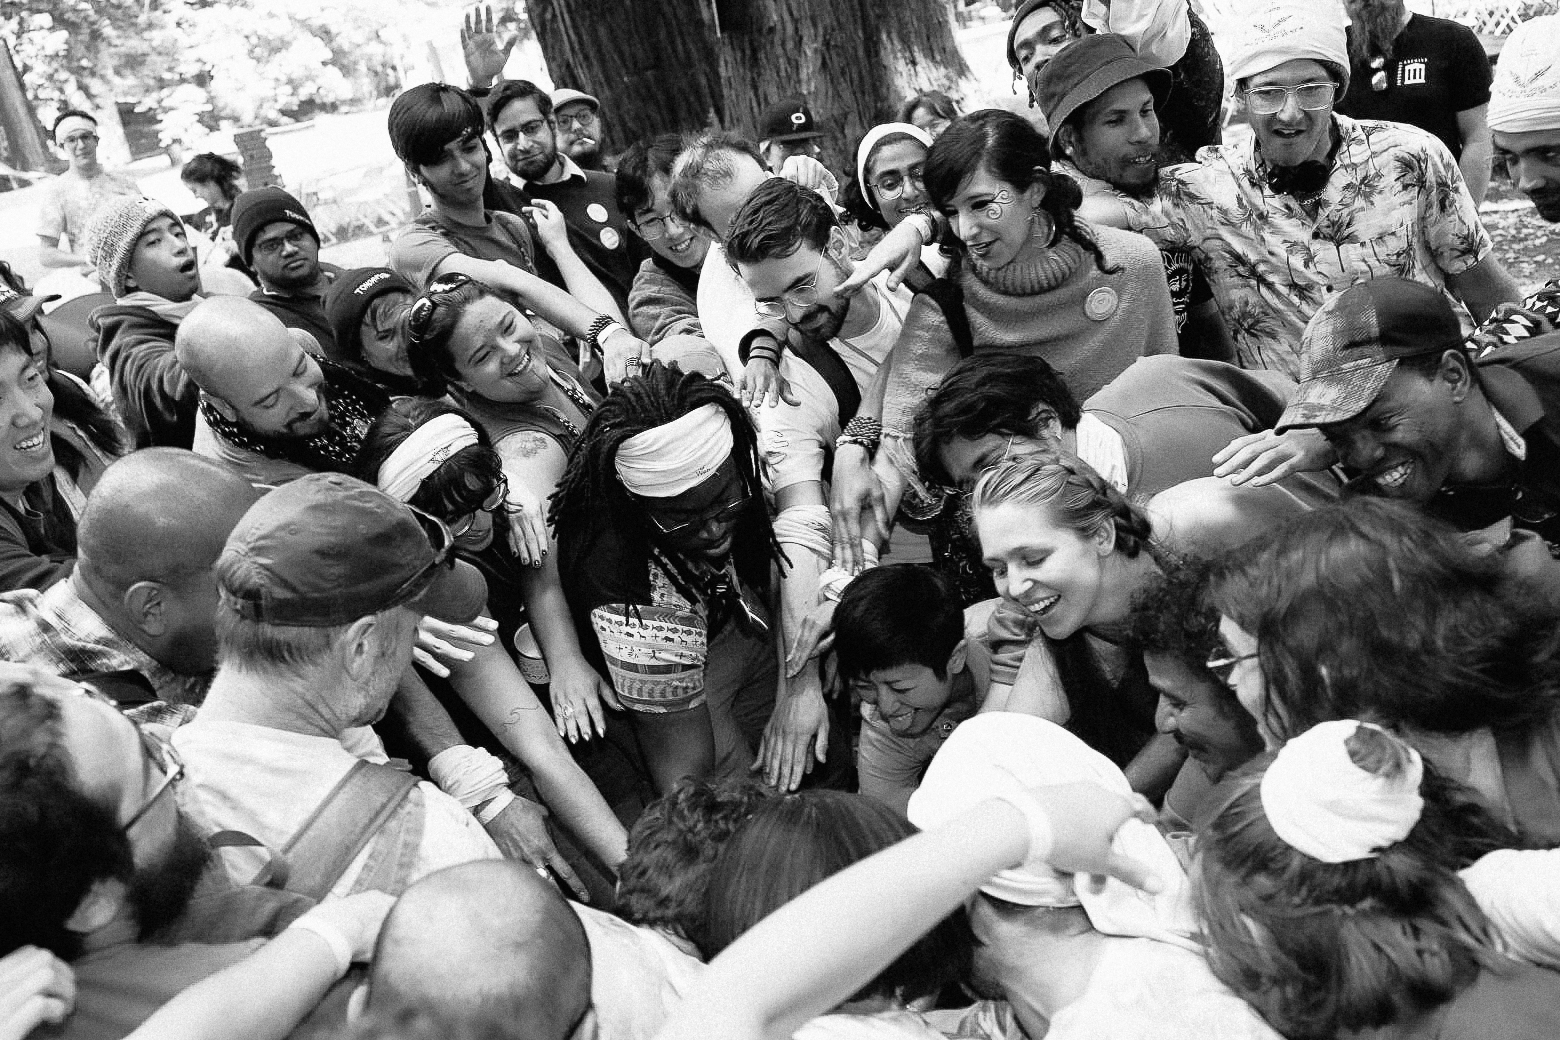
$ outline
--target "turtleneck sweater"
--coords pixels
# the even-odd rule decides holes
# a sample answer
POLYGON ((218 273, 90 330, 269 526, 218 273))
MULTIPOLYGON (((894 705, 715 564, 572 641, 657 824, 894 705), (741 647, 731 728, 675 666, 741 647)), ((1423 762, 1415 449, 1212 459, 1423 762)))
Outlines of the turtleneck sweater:
MULTIPOLYGON (((1040 356, 1055 367, 1079 401, 1087 399, 1141 356, 1178 351, 1172 304, 1158 248, 1143 235, 1080 223, 1098 242, 1109 270, 1101 270, 1094 257, 1073 240, 1064 237, 1033 260, 1015 261, 993 271, 971 256, 955 262, 946 277, 959 280, 975 352, 1002 351, 1040 356)), ((896 441, 894 459, 914 459, 909 446, 916 410, 960 358, 958 348, 940 307, 929 295, 918 294, 911 305, 892 355, 882 418, 884 437, 896 441)))

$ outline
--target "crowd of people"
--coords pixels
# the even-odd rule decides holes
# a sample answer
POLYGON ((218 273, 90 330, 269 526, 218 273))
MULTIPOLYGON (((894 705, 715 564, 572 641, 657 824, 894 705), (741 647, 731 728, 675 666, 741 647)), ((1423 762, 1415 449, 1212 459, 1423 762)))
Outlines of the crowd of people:
POLYGON ((755 127, 654 136, 611 153, 597 96, 502 77, 509 51, 488 10, 466 15, 467 85, 415 85, 388 110, 389 141, 428 205, 390 243, 388 267, 342 269, 321 260, 322 233, 300 199, 208 154, 182 171, 206 209, 189 221, 97 163, 94 118, 68 111, 53 128, 72 165, 53 185, 40 232, 44 264, 89 275, 99 292, 82 327, 0 264, 0 778, 0 1040, 340 1037, 355 1040, 988 1040, 1554 1038, 1560 1023, 1560 278, 1524 297, 1479 219, 1493 164, 1547 221, 1560 221, 1560 16, 1519 24, 1493 70, 1471 31, 1388 0, 1262 0, 1216 40, 1186 0, 1022 0, 1006 50, 1032 110, 962 112, 945 93, 919 94, 861 137, 849 169, 827 168, 822 123, 802 97, 779 99, 755 127))

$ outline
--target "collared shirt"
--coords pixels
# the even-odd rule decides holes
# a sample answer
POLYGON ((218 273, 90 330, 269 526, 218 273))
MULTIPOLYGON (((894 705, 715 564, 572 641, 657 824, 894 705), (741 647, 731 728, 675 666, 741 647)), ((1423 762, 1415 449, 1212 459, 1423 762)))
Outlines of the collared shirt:
POLYGON ((195 705, 202 701, 210 676, 185 676, 172 672, 112 629, 78 594, 72 578, 57 583, 45 591, 21 590, 0 595, 0 656, 10 662, 35 664, 66 676, 103 672, 134 671, 147 679, 160 699, 174 704, 195 705))
POLYGON ((584 170, 568 156, 560 151, 557 155, 563 170, 563 176, 554 181, 544 183, 540 181, 528 181, 504 166, 502 177, 509 183, 522 190, 528 191, 533 187, 539 185, 544 187, 548 184, 558 184, 574 179, 585 182, 587 178, 584 170))
POLYGON ((1447 276, 1465 273, 1493 249, 1456 163, 1443 144, 1425 131, 1399 124, 1355 121, 1335 114, 1340 140, 1332 173, 1312 210, 1267 186, 1267 168, 1252 137, 1240 143, 1201 149, 1196 162, 1162 169, 1157 198, 1129 208, 1129 223, 1164 248, 1191 248, 1211 286, 1243 367, 1276 369, 1298 379, 1301 336, 1309 319, 1328 297, 1359 282, 1383 276, 1399 276, 1444 290, 1447 276))

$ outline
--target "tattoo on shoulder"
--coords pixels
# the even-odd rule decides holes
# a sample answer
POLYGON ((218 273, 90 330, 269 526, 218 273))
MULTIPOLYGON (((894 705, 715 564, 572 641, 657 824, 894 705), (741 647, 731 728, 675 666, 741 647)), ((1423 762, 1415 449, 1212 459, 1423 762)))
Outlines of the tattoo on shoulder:
POLYGON ((539 454, 549 446, 550 440, 543 434, 529 431, 515 434, 508 438, 504 444, 505 452, 521 458, 530 458, 539 454))

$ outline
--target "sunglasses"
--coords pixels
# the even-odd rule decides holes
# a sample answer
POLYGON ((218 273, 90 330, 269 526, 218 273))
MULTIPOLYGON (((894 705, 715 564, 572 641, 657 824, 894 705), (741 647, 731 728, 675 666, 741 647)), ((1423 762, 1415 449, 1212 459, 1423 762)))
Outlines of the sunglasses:
POLYGON ((751 500, 751 496, 744 494, 741 498, 721 507, 712 513, 700 514, 684 522, 669 525, 664 523, 652 513, 649 518, 657 530, 664 535, 679 535, 699 530, 711 524, 732 522, 739 519, 751 500))
MULTIPOLYGON (((121 832, 128 833, 185 774, 184 764, 171 744, 159 740, 137 724, 136 732, 144 753, 162 775, 162 780, 141 806, 121 827, 121 832)), ((91 686, 82 685, 77 692, 112 708, 117 712, 121 709, 117 702, 91 686)))
POLYGON ((472 279, 462 274, 453 273, 438 277, 427 286, 422 296, 414 301, 407 314, 408 347, 415 349, 422 344, 434 315, 445 297, 472 283, 472 279))
POLYGON ((452 538, 459 538, 468 532, 475 523, 477 515, 482 512, 495 512, 506 502, 508 489, 507 478, 501 475, 495 488, 481 504, 478 510, 462 515, 449 523, 449 530, 452 538))
POLYGON ((1260 655, 1255 652, 1248 654, 1240 655, 1234 654, 1224 647, 1219 647, 1213 651, 1205 663, 1205 668, 1226 686, 1232 686, 1231 678, 1235 667, 1244 662, 1255 659, 1260 655))

